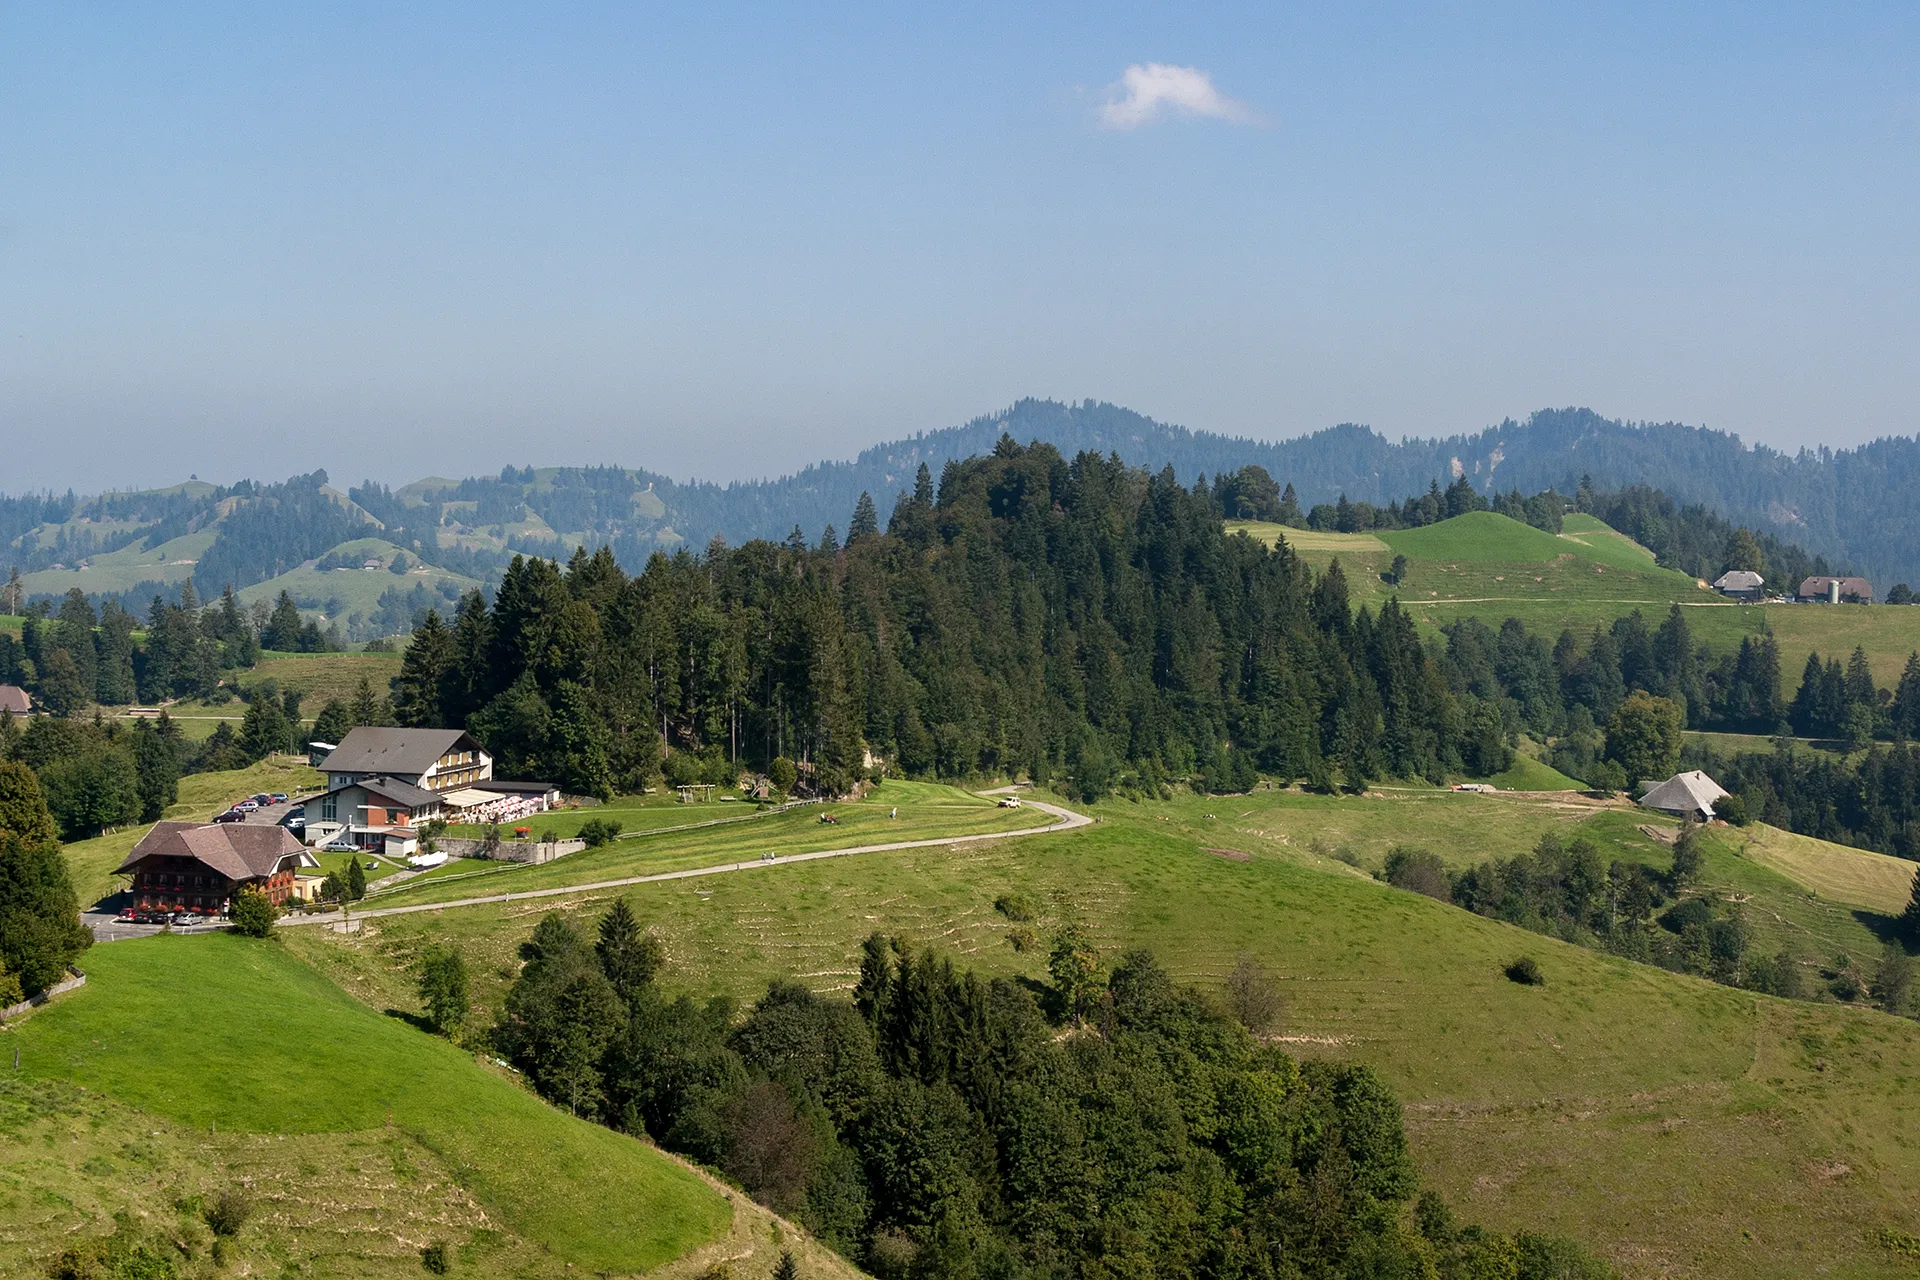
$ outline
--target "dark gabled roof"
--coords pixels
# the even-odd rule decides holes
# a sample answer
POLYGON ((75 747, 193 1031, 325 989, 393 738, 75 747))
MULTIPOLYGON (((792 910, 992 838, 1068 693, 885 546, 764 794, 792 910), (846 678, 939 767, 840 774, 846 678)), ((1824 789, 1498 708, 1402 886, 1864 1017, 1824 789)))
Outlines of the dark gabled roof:
POLYGON ((190 857, 236 881, 271 876, 285 858, 305 854, 300 841, 285 827, 260 823, 207 824, 160 821, 137 843, 114 874, 125 874, 149 856, 190 857))
POLYGON ((360 726, 352 729, 320 765, 324 771, 345 773, 422 775, 442 757, 457 748, 483 750, 479 743, 460 729, 424 729, 360 726))
POLYGON ((1826 594, 1829 584, 1838 583, 1842 595, 1872 596, 1871 586, 1866 579, 1855 576, 1827 575, 1816 575, 1803 579, 1798 594, 1805 598, 1826 594))
POLYGON ((413 808, 417 808, 443 801, 443 796, 439 793, 424 789, 400 779, 384 776, 366 778, 335 788, 308 799, 318 799, 325 795, 333 795, 352 787, 356 787, 382 796, 413 808))
POLYGON ((7 684, 0 684, 0 708, 20 716, 31 714, 31 697, 19 686, 7 684))
POLYGON ((510 793, 525 793, 550 792, 558 789, 557 784, 540 781, 520 781, 497 779, 489 779, 464 784, 464 789, 510 793))

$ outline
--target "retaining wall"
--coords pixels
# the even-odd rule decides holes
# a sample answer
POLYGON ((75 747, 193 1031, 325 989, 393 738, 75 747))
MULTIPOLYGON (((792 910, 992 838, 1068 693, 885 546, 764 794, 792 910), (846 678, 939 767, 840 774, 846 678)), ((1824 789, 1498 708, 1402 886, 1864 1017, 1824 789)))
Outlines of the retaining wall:
POLYGON ((55 984, 19 1003, 0 1010, 0 1022, 27 1012, 33 1008, 44 1004, 56 996, 86 984, 87 979, 84 973, 75 971, 71 977, 55 984))

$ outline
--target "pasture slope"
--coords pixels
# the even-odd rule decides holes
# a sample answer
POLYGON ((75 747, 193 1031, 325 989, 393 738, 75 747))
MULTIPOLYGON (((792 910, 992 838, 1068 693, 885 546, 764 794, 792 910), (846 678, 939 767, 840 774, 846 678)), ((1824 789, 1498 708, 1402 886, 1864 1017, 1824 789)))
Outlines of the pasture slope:
MULTIPOLYGON (((621 894, 666 943, 666 988, 753 1000, 773 977, 795 977, 822 991, 846 993, 856 978, 860 940, 876 930, 905 936, 986 973, 1045 980, 1044 949, 1015 950, 995 898, 1017 892, 1039 904, 1042 939, 1073 922, 1090 929, 1107 955, 1148 945, 1183 979, 1216 986, 1246 952, 1277 972, 1290 1006, 1280 1041, 1297 1053, 1359 1058, 1380 1068, 1405 1098, 1413 1144, 1425 1174, 1467 1216, 1502 1228, 1541 1227, 1585 1238, 1633 1276, 1910 1276, 1912 1264, 1882 1244, 1884 1231, 1920 1233, 1920 1027, 1861 1007, 1766 998, 1575 947, 1379 884, 1369 875, 1393 845, 1416 839, 1457 865, 1528 849, 1545 830, 1589 834, 1607 855, 1666 868, 1669 846, 1640 830, 1664 826, 1623 805, 1552 793, 1479 796, 1408 787, 1355 798, 1282 792, 1095 806, 1096 825, 1061 834, 785 865, 760 871, 368 920, 357 934, 290 930, 284 944, 375 1007, 414 1008, 404 975, 423 946, 446 942, 467 955, 479 1005, 499 1006, 517 946, 550 909, 592 920, 621 894), (1508 982, 1503 966, 1520 954, 1537 956, 1548 982, 1537 989, 1508 982)), ((1828 899, 1746 855, 1742 840, 1717 832, 1698 892, 1745 909, 1761 947, 1790 950, 1814 984, 1834 950, 1873 955, 1877 914, 1828 899)))
POLYGON ((763 1272, 776 1239, 807 1256, 811 1274, 845 1273, 832 1258, 733 1193, 651 1146, 557 1111, 483 1060, 354 1000, 274 942, 214 936, 153 938, 98 947, 87 956, 90 983, 14 1026, 0 1042, 19 1051, 20 1067, 0 1076, 0 1277, 40 1276, 58 1249, 114 1231, 114 1215, 186 1247, 188 1274, 214 1274, 200 1209, 228 1190, 244 1189, 256 1207, 225 1260, 240 1273, 360 1277, 419 1275, 421 1248, 440 1240, 454 1248, 459 1273, 481 1276, 654 1273, 681 1275, 722 1258, 754 1258, 763 1272))
POLYGON ((1746 605, 1730 602, 1684 574, 1659 567, 1649 551, 1592 516, 1569 514, 1562 533, 1555 536, 1493 512, 1474 512, 1418 529, 1348 534, 1293 529, 1270 523, 1230 520, 1226 527, 1272 545, 1280 537, 1318 571, 1339 558, 1356 604, 1379 605, 1396 596, 1428 630, 1470 616, 1494 627, 1514 616, 1550 641, 1569 627, 1584 641, 1592 629, 1638 609, 1651 627, 1657 627, 1674 603, 1684 605, 1692 632, 1719 653, 1736 649, 1742 637, 1772 630, 1779 648, 1784 692, 1791 697, 1810 651, 1844 660, 1857 645, 1866 651, 1881 686, 1896 683, 1909 654, 1920 648, 1920 608, 1880 606, 1746 605), (1399 584, 1387 581, 1395 555, 1407 556, 1407 574, 1399 584))

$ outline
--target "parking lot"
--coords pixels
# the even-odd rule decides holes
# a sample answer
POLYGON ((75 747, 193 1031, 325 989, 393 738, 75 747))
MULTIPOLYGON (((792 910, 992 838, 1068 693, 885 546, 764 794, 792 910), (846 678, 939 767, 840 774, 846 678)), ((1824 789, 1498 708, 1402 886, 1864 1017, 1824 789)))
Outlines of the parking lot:
MULTIPOLYGON (((121 893, 104 900, 93 909, 81 913, 82 923, 89 928, 97 942, 109 942, 126 939, 146 937, 167 931, 167 926, 156 924, 138 924, 120 919, 117 914, 131 903, 131 894, 121 893)), ((172 931, 182 933, 200 933, 230 927, 228 921, 214 917, 206 917, 201 922, 186 926, 175 926, 172 931)))

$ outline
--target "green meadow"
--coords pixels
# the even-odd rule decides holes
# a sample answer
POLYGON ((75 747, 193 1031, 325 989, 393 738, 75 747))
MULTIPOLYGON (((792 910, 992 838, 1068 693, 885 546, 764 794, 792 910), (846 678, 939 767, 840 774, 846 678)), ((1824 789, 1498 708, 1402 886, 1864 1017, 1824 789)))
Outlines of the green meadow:
MULTIPOLYGON (((1479 795, 1413 788, 1354 798, 1284 792, 1097 806, 1095 827, 1010 841, 864 855, 621 890, 667 946, 666 987, 752 1000, 772 977, 794 977, 826 992, 852 987, 861 939, 876 930, 896 933, 988 973, 1045 979, 1045 941, 1071 922, 1090 929, 1107 955, 1148 945, 1185 980, 1216 986, 1245 952, 1273 967, 1290 1006, 1280 1041, 1299 1054, 1358 1058, 1379 1067, 1403 1094, 1419 1163, 1464 1215, 1504 1228, 1540 1226, 1588 1239, 1632 1276, 1911 1275, 1910 1264, 1878 1243, 1881 1230, 1919 1231, 1920 1027, 1864 1008, 1762 997, 1585 950, 1381 885, 1369 875, 1395 844, 1419 843, 1457 865, 1528 849, 1547 830, 1589 835, 1607 855, 1667 866, 1666 823, 1624 805, 1552 793, 1479 795), (1037 948, 1014 945, 1020 929, 993 905, 1007 893, 1032 901, 1037 948), (1548 976, 1544 988, 1516 986, 1501 971, 1520 954, 1535 955, 1548 976)), ((410 1009, 406 969, 425 944, 447 942, 467 955, 481 1005, 498 1005, 517 945, 549 909, 595 918, 616 894, 582 894, 370 920, 354 935, 290 930, 287 944, 367 1002, 410 1009)), ((1792 951, 1817 986, 1819 968, 1835 949, 1873 954, 1875 912, 1839 897, 1843 873, 1823 891, 1746 855, 1743 839, 1717 832, 1697 892, 1746 912, 1761 946, 1792 951)))
POLYGON ((1271 545, 1280 537, 1319 572, 1338 558, 1347 576, 1354 602, 1377 606, 1396 597, 1429 632, 1448 622, 1473 616, 1494 627, 1513 616, 1550 641, 1568 627, 1583 639, 1594 629, 1638 609, 1652 628, 1658 626, 1674 603, 1684 606, 1692 632, 1719 653, 1735 650, 1742 637, 1772 631, 1779 649, 1784 693, 1791 697, 1810 651, 1844 660, 1857 645, 1866 651, 1881 686, 1896 683, 1910 653, 1920 650, 1920 608, 1889 606, 1749 605, 1730 602, 1691 577, 1657 566, 1651 552, 1589 515, 1567 515, 1563 532, 1555 536, 1493 512, 1474 512, 1418 529, 1349 534, 1294 529, 1258 521, 1228 521, 1227 528, 1271 545), (1397 584, 1386 580, 1396 555, 1407 557, 1406 577, 1397 584))
POLYGON ((328 605, 326 616, 338 622, 348 613, 372 614, 379 608, 379 597, 391 588, 409 592, 418 583, 435 590, 444 582, 463 593, 480 585, 476 580, 407 558, 413 567, 403 574, 394 574, 386 568, 396 554, 405 554, 396 546, 376 538, 363 538, 339 544, 327 553, 359 561, 380 561, 380 568, 349 567, 323 570, 303 565, 239 591, 241 602, 249 605, 260 599, 272 603, 283 590, 299 601, 317 601, 328 605))
MULTIPOLYGON (((700 1177, 642 1142, 568 1116, 474 1056, 355 1000, 273 942, 221 934, 189 938, 164 936, 97 947, 86 956, 89 984, 30 1017, 6 1036, 21 1058, 9 1090, 29 1081, 68 1086, 193 1132, 267 1135, 327 1151, 345 1135, 396 1144, 391 1193, 397 1199, 431 1192, 431 1187, 409 1188, 397 1164, 423 1149, 480 1213, 455 1214, 470 1237, 483 1221, 535 1246, 565 1266, 596 1273, 646 1271, 700 1247, 730 1229, 729 1203, 700 1177)), ((317 1164, 308 1194, 322 1206, 334 1193, 317 1164)), ((16 1179, 5 1190, 15 1198, 30 1194, 16 1179)), ((137 1123, 121 1137, 136 1142, 145 1135, 137 1123)), ((156 1197, 143 1208, 162 1212, 168 1203, 156 1197)))
MULTIPOLYGON (((1048 825, 1051 816, 1031 809, 1010 810, 958 788, 891 780, 858 801, 756 814, 741 804, 649 805, 639 811, 650 818, 670 819, 657 832, 619 840, 538 866, 459 860, 368 900, 370 905, 392 906, 443 901, 477 895, 515 893, 721 864, 757 862, 767 852, 781 855, 881 843, 999 832, 1048 825), (716 820, 722 821, 689 829, 673 829, 681 824, 716 820)), ((564 817, 578 823, 597 814, 616 817, 623 811, 611 806, 536 817, 532 823, 538 836, 550 816, 556 829, 564 817)))

